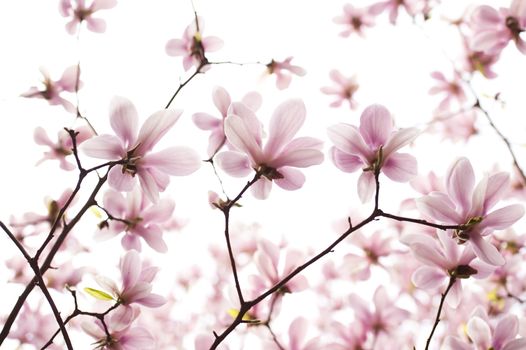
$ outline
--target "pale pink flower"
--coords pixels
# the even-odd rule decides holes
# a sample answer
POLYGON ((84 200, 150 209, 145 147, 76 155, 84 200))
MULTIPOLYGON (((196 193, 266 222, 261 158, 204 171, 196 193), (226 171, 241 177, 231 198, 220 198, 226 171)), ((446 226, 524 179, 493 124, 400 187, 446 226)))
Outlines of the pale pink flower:
POLYGON ((183 111, 177 110, 161 110, 148 117, 138 132, 138 116, 134 105, 128 99, 117 97, 112 100, 110 107, 110 123, 117 136, 111 135, 100 135, 85 141, 80 148, 89 156, 97 158, 123 162, 111 169, 108 176, 108 184, 116 190, 129 192, 134 188, 137 174, 143 193, 153 202, 158 202, 159 192, 165 190, 170 180, 169 175, 188 175, 196 171, 200 166, 199 156, 192 150, 186 147, 172 147, 156 152, 151 152, 156 143, 166 134, 179 118, 183 111))
POLYGON ((462 111, 458 113, 453 112, 445 116, 436 116, 433 122, 433 126, 432 130, 442 135, 444 139, 447 139, 456 142, 462 141, 466 142, 473 136, 478 134, 478 130, 476 126, 477 116, 477 110, 471 109, 466 111, 462 111))
MULTIPOLYGON (((45 68, 40 67, 40 71, 43 76, 43 88, 35 87, 31 87, 28 91, 21 94, 22 97, 31 98, 41 98, 47 100, 50 105, 62 105, 68 112, 75 113, 77 108, 72 103, 59 95, 64 91, 69 92, 75 92, 77 84, 78 72, 78 67, 76 66, 71 66, 66 69, 59 80, 53 81, 45 68)), ((83 85, 79 82, 79 88, 83 85)))
MULTIPOLYGON (((225 144, 227 140, 224 131, 224 121, 228 113, 232 102, 229 94, 223 87, 215 87, 212 94, 214 104, 222 116, 218 118, 207 113, 200 112, 193 115, 192 119, 196 126, 203 130, 210 130, 211 132, 209 139, 208 152, 209 157, 213 157, 225 144)), ((255 112, 261 106, 261 95, 256 92, 252 92, 245 95, 242 99, 242 103, 255 112)))
POLYGON ((465 35, 462 35, 462 41, 463 55, 461 59, 462 61, 462 69, 470 73, 479 72, 486 78, 492 79, 498 76, 493 70, 493 65, 498 62, 500 57, 500 53, 492 54, 487 53, 473 50, 470 45, 471 38, 465 35))
POLYGON ((322 141, 311 137, 305 137, 293 138, 303 124, 306 116, 305 104, 300 100, 293 99, 285 102, 278 106, 274 112, 270 122, 269 136, 265 146, 262 146, 262 128, 254 114, 249 108, 239 108, 225 120, 225 133, 228 140, 238 151, 227 151, 217 154, 217 160, 220 166, 229 174, 236 177, 243 177, 247 175, 253 170, 262 175, 259 179, 250 189, 257 199, 266 199, 270 192, 273 180, 278 186, 286 190, 296 190, 302 187, 305 181, 305 176, 297 168, 303 168, 319 164, 323 161, 323 155, 321 151, 322 141))
POLYGON ((360 322, 354 322, 348 326, 336 321, 331 323, 329 329, 331 332, 335 332, 335 337, 336 335, 338 341, 327 344, 323 349, 330 350, 361 350, 365 348, 365 344, 367 339, 367 333, 370 329, 366 329, 360 322))
POLYGON ((361 249, 360 254, 349 253, 344 256, 342 270, 348 272, 352 278, 356 278, 358 280, 366 280, 370 278, 372 265, 383 266, 379 259, 389 255, 392 251, 390 237, 384 237, 380 231, 376 231, 372 235, 367 237, 360 232, 355 232, 351 237, 351 243, 361 249))
POLYGON ((446 300, 450 306, 455 308, 459 305, 462 295, 462 289, 461 280, 471 277, 478 278, 484 278, 490 275, 495 268, 475 259, 476 257, 470 246, 464 246, 461 248, 451 236, 451 232, 437 231, 438 241, 425 234, 414 234, 408 235, 403 238, 403 242, 409 245, 416 259, 425 265, 418 268, 412 275, 412 281, 419 288, 435 290, 437 288, 443 289, 451 277, 456 279, 447 296, 446 300))
POLYGON ((222 48, 223 42, 220 38, 213 36, 203 37, 202 34, 204 27, 204 20, 200 17, 198 17, 187 26, 183 34, 182 39, 172 39, 167 42, 165 48, 166 53, 170 56, 183 56, 183 66, 186 71, 190 69, 192 66, 199 67, 209 63, 205 53, 216 51, 222 48))
POLYGON ((346 28, 338 34, 343 37, 348 37, 354 32, 363 38, 363 27, 372 27, 374 24, 374 16, 369 12, 369 8, 357 8, 352 5, 348 3, 344 5, 343 10, 343 15, 338 16, 333 19, 333 23, 344 25, 346 28))
POLYGON ((391 24, 395 24, 399 14, 399 9, 402 8, 412 17, 421 11, 425 10, 429 11, 429 8, 424 5, 427 5, 421 1, 423 0, 389 0, 373 4, 370 8, 370 13, 377 15, 383 12, 388 12, 389 19, 391 24))
POLYGON ((124 232, 121 242, 122 246, 128 250, 134 249, 141 252, 141 237, 152 249, 162 253, 167 252, 168 248, 162 237, 163 232, 161 225, 166 222, 172 217, 175 206, 175 203, 170 199, 162 199, 153 204, 144 197, 139 189, 136 187, 132 191, 127 193, 126 198, 120 193, 111 189, 106 192, 103 199, 104 207, 116 220, 110 220, 107 226, 103 226, 97 234, 98 238, 110 238, 124 232))
MULTIPOLYGON (((30 307, 26 302, 21 310, 16 322, 16 328, 10 331, 8 335, 9 338, 18 340, 21 344, 32 345, 36 348, 40 349, 51 337, 55 332, 57 328, 57 324, 53 315, 42 313, 42 308, 40 304, 35 308, 30 307)), ((52 344, 48 349, 57 350, 64 348, 56 344, 52 344)))
POLYGON ((355 109, 357 107, 357 103, 354 96, 359 87, 357 80, 355 75, 349 78, 344 76, 343 74, 336 70, 333 70, 329 73, 331 80, 335 82, 335 86, 329 87, 322 87, 321 90, 324 93, 328 95, 336 95, 336 100, 329 105, 332 107, 340 107, 343 102, 347 101, 351 109, 355 109))
POLYGON ((90 5, 88 7, 85 0, 61 0, 59 7, 60 14, 64 17, 71 17, 70 21, 66 24, 66 29, 69 34, 74 35, 77 31, 77 29, 83 21, 86 21, 88 29, 94 32, 100 33, 104 32, 106 28, 106 24, 103 19, 93 18, 92 15, 99 10, 110 9, 116 6, 117 2, 116 0, 92 0, 90 5))
POLYGON ((143 327, 133 327, 129 326, 123 328, 118 322, 114 325, 111 320, 114 318, 110 318, 110 322, 106 321, 110 335, 110 339, 109 340, 101 322, 97 319, 93 322, 83 322, 81 325, 82 329, 97 341, 92 345, 96 345, 96 349, 105 350, 153 350, 157 348, 153 337, 147 329, 143 327))
POLYGON ((307 319, 303 317, 297 317, 290 325, 288 331, 289 338, 288 345, 287 349, 292 350, 315 350, 320 349, 320 337, 318 336, 307 340, 309 324, 307 319))
POLYGON ((517 338, 519 331, 519 321, 516 315, 509 314, 499 319, 495 326, 493 327, 484 309, 480 306, 476 308, 467 324, 467 336, 469 336, 469 341, 464 341, 457 337, 448 336, 444 344, 444 349, 450 350, 519 350, 526 348, 526 338, 517 338))
MULTIPOLYGON (((58 140, 55 142, 51 141, 46 132, 42 127, 37 127, 34 132, 34 141, 39 145, 48 146, 51 150, 44 152, 44 157, 36 163, 38 165, 47 160, 57 159, 59 162, 61 169, 68 171, 75 169, 77 165, 75 165, 65 159, 72 154, 72 149, 73 147, 72 140, 68 132, 63 129, 58 132, 58 140)), ((76 142, 77 146, 94 135, 92 129, 86 126, 81 126, 74 130, 78 133, 76 137, 76 142)))
POLYGON ((438 106, 437 110, 442 111, 449 111, 451 107, 452 102, 455 102, 455 108, 461 108, 466 101, 467 101, 467 97, 463 86, 462 79, 458 72, 454 72, 454 76, 451 80, 446 78, 443 73, 436 71, 431 73, 432 78, 435 79, 435 85, 429 91, 430 94, 443 94, 445 95, 443 99, 438 106))
POLYGON ((499 173, 485 177, 475 186, 475 177, 473 169, 468 159, 460 158, 452 164, 445 178, 447 193, 441 192, 433 192, 428 195, 417 200, 417 207, 423 214, 444 224, 465 225, 466 230, 455 230, 454 235, 460 243, 469 242, 474 252, 480 259, 489 264, 499 266, 504 264, 505 260, 494 246, 482 238, 495 230, 501 230, 509 227, 522 217, 524 213, 523 207, 517 204, 504 207, 490 212, 492 208, 506 193, 509 188, 509 175, 505 173, 499 173))
POLYGON ((303 76, 307 73, 303 68, 291 64, 293 57, 291 56, 282 61, 276 61, 272 58, 271 62, 266 65, 268 74, 276 74, 276 84, 277 88, 281 90, 286 89, 290 85, 293 74, 299 76, 303 76))
POLYGON ((388 110, 380 105, 373 105, 366 108, 362 113, 359 127, 344 123, 337 124, 328 129, 328 135, 334 145, 331 150, 332 160, 338 168, 345 172, 353 172, 362 167, 363 172, 358 181, 358 194, 362 202, 368 201, 376 189, 374 171, 381 171, 393 181, 404 182, 408 181, 417 174, 417 165, 416 160, 412 155, 396 152, 401 148, 411 142, 418 136, 419 132, 416 128, 410 128, 395 130, 393 120, 388 110))
POLYGON ((509 8, 501 8, 497 10, 487 5, 483 5, 475 8, 471 16, 469 23, 473 33, 470 43, 471 48, 476 51, 481 51, 487 54, 494 55, 498 55, 507 45, 510 40, 514 41, 518 50, 526 55, 526 41, 521 37, 521 33, 526 30, 526 1, 522 0, 513 0, 509 8))
MULTIPOLYGON (((254 261, 260 275, 251 275, 251 284, 254 289, 256 295, 273 286, 291 273, 295 269, 303 263, 304 259, 303 254, 298 251, 289 249, 286 252, 284 262, 280 259, 281 253, 281 248, 266 239, 262 239, 258 244, 258 248, 254 255, 254 261), (280 265, 280 260, 282 261, 280 265)), ((281 290, 282 293, 297 292, 304 290, 308 285, 307 279, 302 275, 297 275, 284 286, 281 290)))

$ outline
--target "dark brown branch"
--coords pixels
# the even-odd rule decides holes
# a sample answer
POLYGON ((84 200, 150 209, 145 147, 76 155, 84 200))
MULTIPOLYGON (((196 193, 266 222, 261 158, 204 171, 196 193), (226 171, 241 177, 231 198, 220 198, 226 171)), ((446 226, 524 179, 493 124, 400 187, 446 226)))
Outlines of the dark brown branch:
POLYGON ((428 350, 434 333, 440 321, 440 317, 445 299, 450 290, 454 284, 456 280, 455 276, 451 276, 449 282, 449 283, 445 291, 441 296, 440 304, 438 309, 433 327, 427 340, 425 350, 428 350))
POLYGON ((175 98, 184 87, 196 76, 200 73, 201 73, 203 68, 208 64, 205 60, 204 62, 201 62, 199 66, 198 66, 193 74, 183 82, 179 84, 179 86, 174 93, 167 104, 166 103, 165 109, 168 109, 172 103, 175 98))

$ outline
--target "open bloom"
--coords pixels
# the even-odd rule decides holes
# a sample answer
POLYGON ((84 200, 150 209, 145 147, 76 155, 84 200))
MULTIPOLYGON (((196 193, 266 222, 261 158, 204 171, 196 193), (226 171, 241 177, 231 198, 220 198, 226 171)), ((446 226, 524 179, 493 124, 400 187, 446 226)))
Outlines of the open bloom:
POLYGON ((185 30, 181 39, 172 39, 167 42, 165 47, 166 53, 170 56, 183 56, 183 66, 185 70, 189 70, 193 66, 199 67, 207 63, 206 53, 219 50, 223 45, 223 41, 219 38, 215 36, 202 37, 202 33, 204 28, 204 21, 201 17, 197 17, 185 30))
POLYGON ((463 86, 461 77, 459 73, 455 72, 453 79, 450 80, 445 77, 443 73, 435 71, 430 74, 434 80, 436 85, 432 87, 429 91, 430 94, 443 94, 445 95, 443 99, 440 103, 437 109, 440 111, 448 111, 452 102, 456 102, 456 107, 461 108, 467 99, 463 86))
MULTIPOLYGON (((56 159, 59 161, 61 169, 69 171, 75 169, 75 165, 67 161, 65 158, 72 154, 73 143, 69 134, 63 129, 59 131, 57 143, 50 140, 46 132, 42 127, 37 127, 34 132, 34 141, 39 145, 48 146, 51 150, 44 152, 44 157, 36 164, 38 165, 47 160, 56 159)), ((82 126, 74 130, 78 133, 75 139, 77 146, 93 136, 93 131, 88 126, 82 126)))
MULTIPOLYGON (((212 94, 214 104, 220 113, 222 118, 218 118, 207 113, 196 113, 191 117, 197 127, 203 130, 210 130, 211 132, 209 139, 208 152, 209 157, 213 157, 226 143, 226 137, 224 133, 224 121, 231 105, 231 97, 225 89, 221 87, 215 87, 212 94)), ((251 92, 242 97, 242 103, 253 111, 257 111, 261 104, 261 95, 256 92, 251 92)))
POLYGON ((153 205, 145 198, 137 187, 127 194, 126 198, 120 193, 110 189, 104 194, 104 207, 111 215, 118 219, 109 221, 108 227, 102 229, 98 236, 101 237, 112 237, 122 232, 124 232, 121 242, 123 247, 128 250, 133 249, 141 252, 141 247, 140 238, 146 241, 149 246, 156 251, 164 253, 168 249, 162 237, 162 230, 161 225, 171 218, 176 204, 171 199, 162 199, 153 205))
POLYGON ((276 86, 281 90, 286 89, 290 85, 292 77, 292 73, 298 76, 303 76, 307 73, 303 68, 291 64, 293 57, 291 56, 282 61, 276 61, 272 58, 271 62, 266 65, 268 73, 276 75, 276 86))
POLYGON ((61 0, 59 9, 60 13, 63 17, 71 17, 71 20, 66 25, 66 29, 69 34, 74 35, 82 22, 86 21, 88 29, 94 32, 100 33, 104 32, 106 28, 106 24, 103 19, 93 18, 92 14, 99 10, 108 9, 115 7, 117 3, 116 0, 93 0, 89 6, 86 6, 85 0, 61 0))
MULTIPOLYGON (((74 92, 76 89, 78 74, 78 67, 75 65, 67 68, 63 73, 60 79, 54 82, 45 68, 40 67, 40 71, 44 77, 43 84, 44 85, 43 89, 38 87, 31 87, 28 91, 21 94, 22 97, 33 98, 41 98, 47 100, 50 105, 62 105, 67 111, 72 113, 76 111, 76 109, 74 105, 60 95, 63 91, 74 92)), ((79 88, 82 86, 81 82, 79 82, 79 88)))
POLYGON ((524 213, 523 207, 517 204, 504 207, 490 212, 493 207, 506 193, 509 187, 509 175, 503 172, 484 177, 475 188, 475 178, 473 169, 468 159, 461 158, 454 162, 447 173, 445 182, 447 193, 441 192, 434 192, 417 200, 417 207, 425 215, 446 224, 464 225, 465 229, 452 232, 460 243, 469 242, 475 253, 480 259, 489 264, 499 266, 504 264, 505 260, 494 246, 482 238, 495 230, 501 230, 509 227, 522 217, 524 213))
POLYGON ((411 128, 395 130, 393 120, 388 110, 380 105, 373 105, 366 108, 362 113, 359 127, 343 123, 332 126, 328 130, 328 135, 334 145, 331 151, 333 161, 340 170, 347 172, 353 172, 362 167, 363 172, 358 181, 358 194, 363 203, 371 198, 375 188, 375 172, 382 172, 392 180, 402 182, 408 181, 417 174, 417 165, 416 160, 412 155, 396 152, 416 138, 419 132, 416 128, 411 128))
POLYGON ((119 191, 131 192, 136 182, 136 174, 139 178, 140 184, 145 195, 153 202, 158 202, 159 192, 165 190, 169 182, 169 175, 187 175, 192 173, 200 167, 199 155, 187 147, 173 147, 157 152, 151 152, 156 143, 166 134, 179 118, 183 111, 177 110, 160 110, 149 117, 138 132, 138 116, 134 105, 128 99, 117 97, 112 100, 110 108, 110 123, 117 136, 111 135, 100 135, 84 142, 80 148, 89 156, 97 158, 123 162, 110 170, 108 177, 108 182, 111 187, 119 191))
POLYGON ((257 199, 265 199, 269 195, 273 181, 282 188, 288 190, 296 190, 302 187, 305 181, 305 176, 297 169, 319 164, 323 161, 323 155, 321 151, 322 141, 311 137, 305 137, 293 138, 303 124, 306 116, 306 109, 302 101, 293 99, 283 103, 276 108, 270 122, 269 136, 265 146, 262 146, 262 138, 263 132, 259 122, 251 110, 247 108, 238 108, 225 120, 225 133, 230 144, 235 147, 238 151, 226 151, 218 154, 217 159, 220 166, 229 174, 236 177, 244 177, 254 170, 262 176, 250 189, 257 199))
POLYGON ((101 322, 97 319, 93 323, 85 322, 81 324, 82 329, 89 335, 95 339, 96 349, 107 350, 151 350, 156 349, 155 340, 146 328, 138 326, 139 327, 134 327, 130 326, 122 328, 120 324, 114 325, 112 322, 113 318, 111 318, 107 325, 108 331, 110 335, 108 339, 105 328, 101 322))
POLYGON ((425 289, 433 289, 445 286, 450 278, 455 278, 455 282, 450 290, 446 300, 449 305, 456 308, 459 305, 462 293, 461 279, 466 279, 472 276, 476 278, 486 278, 495 268, 477 260, 470 246, 464 246, 461 248, 456 243, 449 233, 442 231, 437 231, 438 242, 429 235, 415 234, 408 235, 404 238, 404 242, 410 246, 411 250, 417 259, 424 264, 415 271, 412 276, 413 283, 418 287, 425 289))
POLYGON ((346 28, 338 34, 343 37, 349 37, 350 34, 354 32, 363 37, 363 27, 372 27, 374 24, 374 16, 369 12, 369 8, 356 8, 350 4, 345 4, 343 8, 343 15, 338 16, 333 19, 334 23, 345 25, 346 28))
POLYGON ((357 80, 355 75, 349 78, 346 77, 337 70, 332 70, 330 73, 330 77, 333 82, 334 80, 335 86, 329 87, 322 87, 321 90, 324 93, 328 95, 336 95, 336 100, 329 105, 332 107, 340 107, 343 102, 346 101, 348 102, 351 109, 355 109, 357 107, 357 103, 354 99, 354 95, 359 87, 357 80))
POLYGON ((513 0, 509 8, 500 8, 499 11, 487 5, 483 5, 476 8, 471 15, 470 26, 473 31, 473 36, 471 39, 471 48, 477 51, 481 51, 487 54, 494 55, 498 55, 507 45, 510 40, 514 40, 517 49, 526 55, 526 41, 521 37, 521 33, 526 30, 526 1, 522 0, 513 0))

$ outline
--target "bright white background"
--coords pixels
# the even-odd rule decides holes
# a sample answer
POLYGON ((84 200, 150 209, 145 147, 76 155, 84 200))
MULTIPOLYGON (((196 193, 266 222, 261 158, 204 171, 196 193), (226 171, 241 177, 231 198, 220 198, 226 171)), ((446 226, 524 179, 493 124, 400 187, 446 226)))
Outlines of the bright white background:
MULTIPOLYGON (((416 126, 424 128, 439 100, 426 94, 433 82, 428 73, 436 69, 450 74, 450 64, 440 47, 446 47, 449 56, 455 60, 459 53, 453 28, 424 24, 428 37, 403 13, 399 18, 399 26, 390 26, 385 15, 379 17, 377 26, 366 31, 366 40, 353 35, 345 40, 337 35, 342 28, 332 22, 332 18, 341 14, 344 1, 300 1, 195 0, 196 10, 205 20, 204 36, 217 35, 225 41, 224 49, 208 55, 210 61, 262 62, 294 56, 293 63, 308 70, 305 78, 294 77, 290 89, 277 91, 274 76, 267 76, 263 65, 218 65, 186 86, 171 106, 185 110, 182 118, 157 147, 172 145, 187 145, 195 148, 205 159, 208 134, 197 129, 190 120, 194 112, 216 113, 210 96, 215 85, 225 86, 235 101, 254 89, 263 95, 263 106, 259 114, 265 125, 276 105, 289 97, 301 97, 307 105, 307 121, 300 134, 326 139, 326 127, 339 122, 358 124, 361 110, 373 102, 388 106, 400 127, 416 126), (333 98, 320 93, 320 87, 332 85, 327 72, 335 68, 349 76, 357 73, 360 88, 357 94, 358 110, 328 108, 333 98)), ((58 79, 65 68, 81 60, 83 86, 79 93, 81 111, 100 133, 111 132, 108 119, 108 103, 113 95, 126 96, 135 103, 142 121, 165 105, 181 80, 189 76, 182 68, 181 59, 167 56, 163 49, 168 39, 180 37, 193 18, 191 1, 122 1, 113 9, 96 13, 107 22, 107 32, 102 35, 82 29, 80 44, 64 30, 65 19, 59 15, 57 1, 20 0, 3 4, 0 14, 0 151, 1 157, 0 220, 6 222, 11 214, 19 216, 26 211, 43 212, 45 196, 57 197, 65 187, 75 186, 76 173, 62 173, 53 161, 34 168, 44 149, 34 144, 32 137, 34 127, 43 126, 53 140, 59 128, 75 125, 74 118, 60 107, 51 107, 43 100, 17 97, 40 80, 39 66, 46 66, 54 79, 58 79)), ((267 201, 258 201, 248 196, 243 200, 244 208, 234 212, 233 221, 246 224, 260 223, 265 236, 276 241, 283 237, 297 248, 324 247, 336 237, 335 224, 359 208, 355 189, 358 174, 342 174, 327 160, 322 165, 306 170, 307 182, 301 191, 287 192, 275 187, 267 201)), ((177 202, 176 215, 188 221, 184 232, 165 234, 170 247, 168 255, 159 255, 143 245, 155 265, 171 266, 161 275, 170 280, 179 271, 207 257, 209 241, 223 243, 222 215, 208 207, 207 190, 220 191, 211 168, 205 163, 192 177, 174 178, 167 192, 177 202)), ((441 136, 424 136, 416 142, 411 152, 418 156, 420 173, 424 174, 432 169, 443 175, 450 162, 459 156, 469 156, 479 177, 499 163, 503 170, 510 170, 509 157, 503 145, 483 119, 479 119, 479 134, 467 145, 441 141, 441 136)), ((499 78, 488 82, 476 79, 478 94, 491 96, 499 91, 507 106, 488 105, 494 118, 522 155, 525 129, 523 85, 517 85, 526 79, 525 59, 510 45, 496 68, 499 78)), ((396 213, 400 200, 409 196, 409 185, 388 182, 384 179, 382 186, 382 208, 396 213)), ((118 261, 119 238, 100 244, 86 263, 101 262, 112 268, 118 261)), ((444 0, 443 10, 434 17, 457 18, 471 1, 444 0)), ((86 223, 75 235, 91 237, 96 219, 88 213, 86 223)), ((228 193, 233 197, 245 181, 224 176, 228 193)), ((4 298, 0 309, 3 313, 12 306, 18 287, 10 284, 7 289, 12 298, 4 298)), ((7 238, 0 241, 0 256, 10 257, 14 252, 7 238)), ((4 286, 8 277, 4 267, 0 265, 0 283, 4 286)), ((484 3, 508 5, 508 1, 484 1, 484 3)), ((353 1, 357 5, 368 5, 371 1, 353 1)))

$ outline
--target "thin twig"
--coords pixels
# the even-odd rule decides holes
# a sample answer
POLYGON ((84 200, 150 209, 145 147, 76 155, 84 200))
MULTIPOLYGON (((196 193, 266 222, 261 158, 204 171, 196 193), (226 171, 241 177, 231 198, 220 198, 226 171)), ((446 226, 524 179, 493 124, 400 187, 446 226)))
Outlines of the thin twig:
POLYGON ((436 316, 434 324, 430 334, 426 342, 426 345, 425 350, 428 350, 430 345, 431 340, 436 329, 440 321, 440 317, 444 302, 447 295, 457 279, 453 276, 451 276, 449 282, 449 283, 445 291, 441 296, 441 298, 438 310, 436 316))

